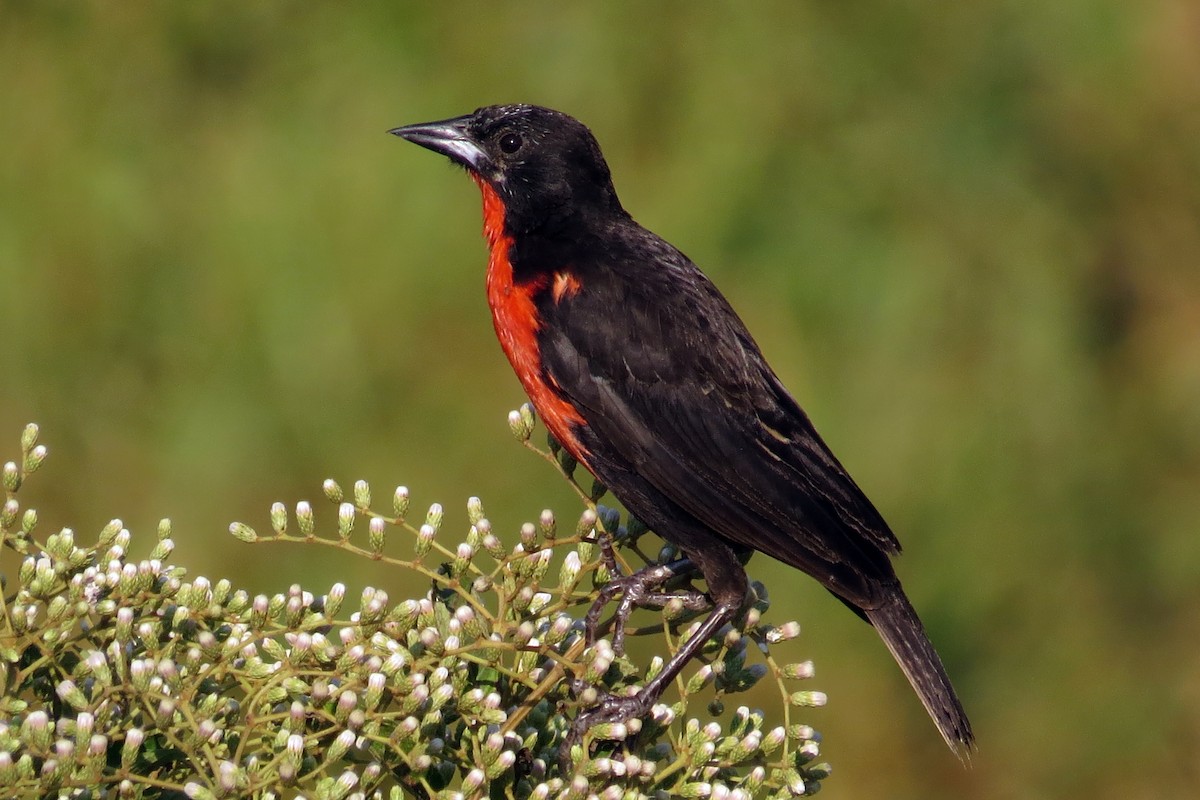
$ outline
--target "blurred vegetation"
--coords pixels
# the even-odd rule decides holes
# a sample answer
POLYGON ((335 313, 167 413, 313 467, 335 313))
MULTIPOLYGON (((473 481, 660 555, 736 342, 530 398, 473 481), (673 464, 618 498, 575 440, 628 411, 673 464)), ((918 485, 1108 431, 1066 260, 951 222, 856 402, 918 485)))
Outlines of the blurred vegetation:
POLYGON ((802 621, 832 707, 815 720, 838 771, 829 796, 1032 798, 1183 796, 1200 784, 1200 644, 1200 47, 1200 10, 1188 0, 932 3, 661 4, 318 4, 5 2, 0 7, 0 428, 35 419, 54 435, 69 496, 31 486, 32 503, 62 515, 41 524, 97 531, 114 515, 141 531, 170 515, 182 544, 176 560, 259 593, 344 579, 411 595, 405 576, 319 553, 248 554, 223 533, 232 518, 258 524, 271 500, 309 496, 315 479, 348 473, 382 485, 409 482, 417 504, 482 495, 500 532, 572 500, 561 484, 511 448, 500 421, 523 397, 493 339, 483 296, 477 196, 461 173, 384 134, 388 128, 515 100, 553 105, 590 123, 604 147, 624 202, 639 220, 686 250, 731 297, 784 379, 909 548, 899 567, 975 721, 981 751, 969 773, 948 756, 874 634, 813 586, 763 558, 750 563, 756 578, 795 590, 774 602, 802 621))

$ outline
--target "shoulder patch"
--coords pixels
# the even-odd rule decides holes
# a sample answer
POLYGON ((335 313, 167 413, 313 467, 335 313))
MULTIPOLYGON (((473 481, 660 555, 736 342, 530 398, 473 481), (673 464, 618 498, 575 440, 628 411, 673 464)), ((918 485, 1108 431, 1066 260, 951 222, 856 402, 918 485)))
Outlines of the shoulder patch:
POLYGON ((582 284, 574 274, 565 271, 555 273, 552 286, 552 296, 555 303, 560 303, 564 297, 572 297, 582 289, 582 284))

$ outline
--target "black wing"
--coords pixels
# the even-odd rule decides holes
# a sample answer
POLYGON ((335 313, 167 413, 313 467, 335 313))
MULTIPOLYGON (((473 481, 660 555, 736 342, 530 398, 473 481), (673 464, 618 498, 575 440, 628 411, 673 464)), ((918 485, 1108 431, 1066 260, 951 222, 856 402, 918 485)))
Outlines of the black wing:
MULTIPOLYGON (((888 556, 901 548, 888 526, 821 439, 807 417, 770 369, 741 320, 714 286, 686 257, 657 237, 648 240, 643 231, 624 253, 606 252, 604 268, 577 267, 583 290, 560 299, 544 298, 540 346, 548 377, 581 412, 588 426, 580 435, 593 453, 588 464, 628 507, 632 502, 621 491, 622 475, 634 474, 695 519, 731 543, 765 553, 817 577, 834 593, 862 609, 875 606, 896 579, 888 556)), ((671 530, 658 530, 659 534, 671 541, 671 530)))

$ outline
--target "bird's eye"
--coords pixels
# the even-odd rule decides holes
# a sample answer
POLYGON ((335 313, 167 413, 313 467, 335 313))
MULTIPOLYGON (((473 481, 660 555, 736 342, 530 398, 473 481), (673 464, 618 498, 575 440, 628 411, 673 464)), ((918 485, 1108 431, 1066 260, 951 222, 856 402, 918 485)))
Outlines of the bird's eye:
POLYGON ((507 154, 512 154, 521 148, 523 141, 521 136, 515 133, 510 132, 503 135, 499 140, 499 147, 501 151, 507 154))

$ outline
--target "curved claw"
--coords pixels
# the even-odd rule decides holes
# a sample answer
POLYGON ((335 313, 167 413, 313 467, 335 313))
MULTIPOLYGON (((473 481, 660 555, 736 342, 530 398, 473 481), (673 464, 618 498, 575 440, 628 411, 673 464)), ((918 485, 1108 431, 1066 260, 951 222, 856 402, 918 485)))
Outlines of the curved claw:
MULTIPOLYGON (((592 647, 597 640, 596 632, 603 609, 612 599, 615 595, 625 590, 625 582, 629 578, 621 578, 609 582, 600 589, 598 595, 586 615, 585 620, 585 642, 587 647, 592 647)), ((616 621, 617 628, 623 628, 623 620, 616 621)), ((614 646, 614 649, 618 654, 622 654, 614 646)))
POLYGON ((564 776, 569 774, 573 767, 571 751, 574 746, 583 742, 583 738, 587 731, 598 725, 610 723, 622 723, 645 716, 658 698, 644 691, 636 695, 621 697, 605 692, 596 704, 579 713, 562 743, 559 752, 559 765, 564 776))
POLYGON ((681 599, 688 610, 702 610, 710 606, 708 598, 701 593, 689 590, 662 592, 653 591, 673 578, 694 568, 690 559, 681 559, 669 563, 648 566, 631 575, 615 578, 601 588, 585 618, 585 632, 587 646, 592 646, 596 640, 596 632, 603 609, 618 593, 622 596, 613 618, 613 651, 619 655, 623 655, 626 622, 635 608, 661 608, 674 599, 681 599))
MULTIPOLYGON (((712 612, 664 665, 661 671, 644 685, 639 693, 631 697, 618 697, 605 693, 596 704, 578 714, 560 748, 559 763, 564 776, 572 773, 571 749, 582 742, 586 731, 598 724, 624 722, 634 717, 644 717, 687 663, 712 636, 733 619, 746 603, 748 586, 745 573, 732 550, 717 539, 705 539, 712 552, 702 551, 704 559, 697 561, 687 558, 668 564, 650 566, 633 575, 616 579, 602 588, 599 597, 588 612, 586 624, 587 644, 592 645, 603 606, 619 591, 625 593, 615 615, 614 652, 623 644, 625 619, 637 603, 660 607, 673 600, 680 600, 686 608, 699 610, 711 604, 712 612), (708 584, 708 595, 689 589, 654 594, 650 591, 679 574, 698 568, 708 584)), ((628 731, 609 731, 623 738, 628 731)))

